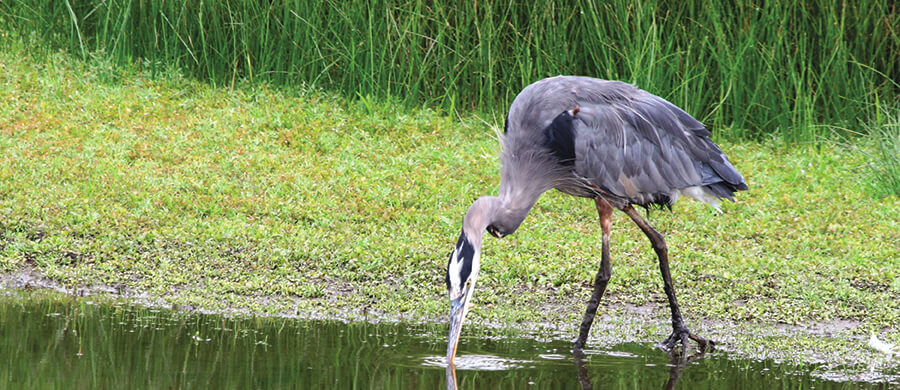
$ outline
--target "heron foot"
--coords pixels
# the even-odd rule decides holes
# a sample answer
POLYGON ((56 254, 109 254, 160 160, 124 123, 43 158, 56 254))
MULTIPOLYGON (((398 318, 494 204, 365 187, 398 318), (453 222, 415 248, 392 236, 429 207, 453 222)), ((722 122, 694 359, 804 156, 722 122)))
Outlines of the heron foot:
POLYGON ((671 335, 657 345, 661 348, 670 353, 676 352, 675 351, 676 344, 681 343, 684 355, 687 355, 687 351, 690 345, 689 340, 694 340, 698 345, 698 351, 702 353, 710 351, 714 348, 715 344, 712 340, 708 340, 692 333, 685 327, 679 327, 674 329, 671 335))

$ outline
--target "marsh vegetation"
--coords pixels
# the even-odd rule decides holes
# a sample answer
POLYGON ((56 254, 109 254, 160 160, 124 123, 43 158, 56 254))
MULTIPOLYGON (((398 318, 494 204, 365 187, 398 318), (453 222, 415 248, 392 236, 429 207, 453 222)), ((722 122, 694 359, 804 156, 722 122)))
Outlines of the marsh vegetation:
MULTIPOLYGON (((250 2, 18 1, 0 3, 0 267, 4 286, 55 285, 70 292, 108 290, 126 296, 152 296, 156 304, 206 310, 349 319, 379 317, 436 321, 447 317, 443 270, 460 218, 473 199, 497 188, 497 140, 506 105, 521 86, 552 73, 578 73, 633 82, 678 104, 711 126, 717 140, 751 186, 720 217, 696 203, 680 202, 673 212, 652 212, 649 218, 667 237, 684 313, 700 322, 771 325, 816 330, 821 324, 850 323, 826 339, 792 338, 773 343, 738 336, 727 341, 737 351, 781 351, 780 358, 808 359, 822 351, 860 351, 871 332, 894 345, 900 341, 900 226, 898 74, 897 12, 888 1, 849 5, 776 3, 769 7, 616 5, 594 8, 585 1, 573 10, 548 2, 525 9, 491 3, 494 8, 454 9, 428 3, 328 2, 317 8, 301 2, 250 2)), ((599 260, 600 234, 592 204, 550 192, 541 199, 516 236, 486 244, 473 323, 518 328, 560 328, 577 323, 599 260)), ((613 326, 644 312, 633 341, 654 341, 666 314, 654 260, 642 234, 615 218, 613 275, 601 311, 613 326)))

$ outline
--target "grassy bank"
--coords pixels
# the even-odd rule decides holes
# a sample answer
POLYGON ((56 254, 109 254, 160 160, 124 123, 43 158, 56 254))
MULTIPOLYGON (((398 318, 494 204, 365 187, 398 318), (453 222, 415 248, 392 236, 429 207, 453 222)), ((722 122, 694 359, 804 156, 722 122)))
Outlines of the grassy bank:
MULTIPOLYGON (((41 54, 20 48, 0 51, 0 273, 30 271, 73 289, 102 285, 178 305, 287 314, 339 316, 379 313, 418 319, 441 319, 447 312, 443 271, 464 211, 475 197, 497 191, 498 145, 488 124, 499 125, 499 118, 448 118, 426 110, 401 109, 390 101, 350 101, 311 89, 284 91, 261 84, 222 88, 180 78, 177 72, 159 78, 98 62, 75 61, 64 54, 41 54)), ((681 201, 672 212, 652 212, 649 220, 667 235, 678 296, 688 318, 763 323, 811 324, 847 320, 860 323, 855 332, 886 331, 887 340, 900 341, 900 198, 873 196, 865 180, 866 155, 833 143, 785 146, 778 140, 759 143, 721 144, 751 186, 719 216, 696 202, 681 201)), ((472 321, 502 324, 528 323, 575 324, 599 262, 599 227, 591 202, 553 192, 545 194, 517 234, 502 240, 487 238, 472 321)), ((607 314, 635 306, 666 317, 665 298, 650 247, 637 229, 618 213, 614 219, 612 280, 600 310, 607 314)))
POLYGON ((98 54, 119 64, 139 64, 151 73, 168 71, 173 65, 194 77, 227 86, 241 80, 260 80, 283 85, 311 85, 336 91, 346 97, 398 97, 411 108, 425 104, 448 111, 502 112, 513 96, 526 84, 549 75, 577 74, 629 81, 652 91, 687 109, 715 131, 730 127, 729 138, 763 140, 773 132, 790 141, 809 141, 830 131, 818 125, 856 125, 880 109, 879 104, 897 102, 900 74, 900 41, 897 34, 900 14, 892 1, 770 1, 763 4, 692 2, 612 1, 601 4, 591 1, 481 2, 407 1, 212 1, 114 0, 100 1, 16 0, 0 2, 0 29, 22 32, 38 41, 62 47, 85 58, 98 54))

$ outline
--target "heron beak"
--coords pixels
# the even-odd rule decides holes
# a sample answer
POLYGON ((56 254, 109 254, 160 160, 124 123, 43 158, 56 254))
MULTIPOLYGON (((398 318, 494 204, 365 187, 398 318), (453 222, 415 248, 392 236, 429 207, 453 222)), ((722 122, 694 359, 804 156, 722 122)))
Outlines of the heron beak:
POLYGON ((447 348, 447 361, 448 365, 452 364, 456 354, 464 319, 470 307, 469 302, 474 290, 474 283, 468 283, 461 295, 455 299, 451 299, 450 321, 449 338, 447 348))

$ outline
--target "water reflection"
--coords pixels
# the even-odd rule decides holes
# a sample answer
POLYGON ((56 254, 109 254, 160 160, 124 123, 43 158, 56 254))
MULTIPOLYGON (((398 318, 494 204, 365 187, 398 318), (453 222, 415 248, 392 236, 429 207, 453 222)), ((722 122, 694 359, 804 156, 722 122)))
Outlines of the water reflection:
MULTIPOLYGON (((664 390, 673 390, 681 376, 683 370, 689 367, 690 363, 705 356, 707 351, 702 350, 692 355, 686 357, 682 354, 669 354, 670 361, 668 374, 668 378, 663 387, 664 390)), ((591 382, 587 366, 587 356, 581 351, 573 351, 573 359, 576 365, 578 380, 582 390, 593 390, 593 385, 591 382)))
MULTIPOLYGON (((897 377, 887 377, 891 383, 873 383, 831 382, 820 377, 811 377, 809 370, 816 368, 807 366, 804 370, 785 365, 778 365, 770 361, 732 360, 722 353, 713 351, 698 351, 691 356, 669 355, 649 345, 633 344, 623 344, 608 350, 590 350, 585 353, 574 353, 568 357, 555 353, 538 354, 536 360, 511 359, 495 356, 469 355, 465 349, 456 358, 456 362, 465 362, 465 366, 456 365, 444 366, 445 389, 463 389, 498 388, 498 383, 493 376, 485 375, 494 370, 501 372, 504 367, 507 381, 501 381, 499 387, 523 388, 535 385, 539 387, 592 389, 597 388, 618 388, 638 389, 653 388, 674 389, 679 388, 702 389, 736 388, 751 389, 790 388, 799 389, 896 388, 897 377), (557 363, 565 363, 566 367, 560 367, 557 363)), ((444 364, 443 358, 434 358, 432 365, 444 364)), ((467 346, 478 341, 471 339, 465 341, 467 346)))
POLYGON ((593 386, 590 381, 590 377, 588 373, 586 361, 586 357, 582 351, 574 351, 573 356, 576 366, 578 379, 580 386, 583 390, 592 390, 593 386))
POLYGON ((445 372, 446 380, 446 390, 457 390, 456 366, 451 362, 446 368, 446 374, 445 372))
MULTIPOLYGON (((444 359, 446 324, 423 325, 350 323, 272 318, 232 318, 112 304, 94 305, 83 299, 34 299, 4 296, 0 290, 0 388, 175 388, 179 389, 282 388, 348 388, 361 389, 428 388, 530 388, 657 388, 661 386, 685 388, 843 388, 846 384, 811 378, 810 367, 797 368, 766 361, 732 360, 719 352, 673 364, 657 349, 645 344, 622 344, 610 349, 587 351, 586 357, 570 356, 570 341, 509 338, 489 329, 469 328, 456 359, 457 366, 446 367, 444 359)), ((865 387, 878 388, 882 385, 861 384, 865 387)))
MULTIPOLYGON (((459 356, 452 365, 456 368, 463 370, 492 371, 503 371, 523 368, 526 367, 534 367, 535 361, 502 358, 498 356, 482 354, 472 354, 468 355, 459 356)), ((436 367, 446 367, 446 357, 442 356, 427 357, 422 365, 436 367)))
MULTIPOLYGON (((456 358, 457 364, 452 363, 446 366, 445 373, 447 390, 458 390, 456 367, 480 370, 492 370, 509 369, 518 367, 514 364, 509 364, 500 358, 495 357, 471 356, 463 355, 456 358)), ((705 356, 706 351, 701 351, 687 357, 679 354, 671 354, 667 379, 662 388, 666 390, 674 389, 684 369, 688 368, 690 363, 705 356)), ((593 385, 588 372, 587 357, 582 351, 573 351, 572 356, 576 369, 578 381, 582 390, 593 390, 593 385)), ((554 359, 558 359, 562 355, 550 355, 554 359)), ((634 356, 628 353, 619 355, 634 356)))

